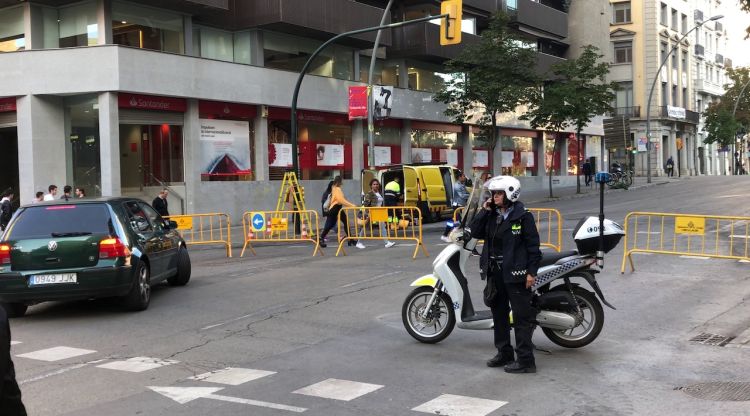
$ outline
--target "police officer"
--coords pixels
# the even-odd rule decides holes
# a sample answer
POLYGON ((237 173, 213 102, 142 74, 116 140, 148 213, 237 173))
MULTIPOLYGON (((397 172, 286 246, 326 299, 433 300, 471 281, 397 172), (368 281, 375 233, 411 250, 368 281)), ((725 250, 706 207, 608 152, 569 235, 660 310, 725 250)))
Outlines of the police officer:
POLYGON ((10 351, 11 335, 6 310, 0 305, 0 414, 4 416, 26 416, 27 414, 21 398, 21 393, 15 377, 15 372, 13 363, 11 359, 10 351))
MULTIPOLYGON (((384 206, 389 207, 393 207, 398 205, 401 194, 400 178, 397 176, 390 181, 385 185, 383 197, 384 197, 384 206)), ((389 210, 389 222, 393 222, 398 220, 397 217, 398 217, 395 210, 389 210)))
POLYGON ((489 180, 485 185, 491 194, 471 225, 472 237, 485 240, 480 262, 482 273, 486 275, 488 288, 493 290, 485 290, 485 303, 491 308, 494 325, 494 342, 498 352, 494 357, 486 362, 489 367, 503 366, 507 373, 536 373, 532 342, 533 322, 536 313, 531 303, 533 286, 542 256, 537 228, 532 214, 526 210, 519 200, 521 185, 516 178, 509 176, 498 176, 489 180), (513 314, 517 360, 514 356, 514 350, 510 342, 510 326, 509 313, 512 308, 513 314))

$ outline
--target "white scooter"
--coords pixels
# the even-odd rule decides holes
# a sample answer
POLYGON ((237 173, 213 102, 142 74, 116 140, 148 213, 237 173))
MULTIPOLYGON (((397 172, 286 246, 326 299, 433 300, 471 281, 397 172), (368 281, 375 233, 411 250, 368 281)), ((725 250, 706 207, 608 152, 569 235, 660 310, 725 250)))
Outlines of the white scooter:
MULTIPOLYGON (((601 331, 604 320, 603 309, 599 299, 610 308, 615 309, 605 299, 594 276, 600 271, 596 267, 600 236, 599 229, 600 220, 593 216, 582 219, 575 228, 573 234, 578 250, 556 253, 544 253, 533 290, 535 307, 538 311, 536 322, 551 341, 563 347, 574 348, 582 347, 594 341, 601 331), (579 283, 570 281, 575 277, 583 279, 593 288, 595 294, 581 287, 579 283)), ((402 307, 402 321, 408 333, 422 343, 436 343, 449 336, 455 325, 464 329, 493 329, 493 322, 490 310, 475 311, 468 289, 465 265, 475 251, 477 240, 471 238, 471 231, 465 226, 455 229, 451 234, 452 242, 433 261, 433 273, 416 279, 410 286, 416 287, 406 298, 402 307)), ((608 252, 616 246, 625 232, 617 223, 604 219, 604 251, 608 252)), ((470 224, 479 206, 481 191, 476 187, 460 224, 470 224)))

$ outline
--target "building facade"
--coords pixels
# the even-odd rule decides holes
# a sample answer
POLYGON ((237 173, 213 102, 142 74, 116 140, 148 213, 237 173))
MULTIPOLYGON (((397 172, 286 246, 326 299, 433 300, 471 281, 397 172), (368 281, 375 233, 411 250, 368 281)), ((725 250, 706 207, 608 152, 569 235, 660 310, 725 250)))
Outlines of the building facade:
MULTIPOLYGON (((181 1, 59 0, 19 1, 0 0, 0 141, 3 157, 0 186, 14 188, 24 205, 50 184, 83 187, 89 196, 130 195, 150 200, 162 186, 170 188, 172 213, 227 211, 237 221, 246 210, 275 208, 280 179, 291 164, 290 102, 299 71, 316 48, 336 33, 379 24, 386 1, 315 0, 254 1, 200 0, 181 1)), ((478 170, 521 175, 529 187, 542 186, 547 166, 552 166, 561 184, 572 181, 566 175, 576 170, 576 140, 532 129, 511 114, 500 120, 501 143, 492 150, 480 139, 476 126, 452 124, 432 97, 445 79, 441 64, 458 54, 462 45, 439 47, 439 25, 429 22, 384 32, 379 49, 373 52, 374 33, 347 38, 327 48, 313 61, 299 93, 299 162, 308 205, 312 208, 330 179, 342 175, 348 195, 358 195, 360 170, 367 166, 366 125, 360 120, 348 120, 348 86, 364 85, 372 58, 376 59, 374 83, 393 87, 391 117, 375 122, 376 166, 421 160, 450 163, 466 171, 478 170), (565 151, 552 155, 554 139, 566 142, 565 151)), ((540 70, 564 59, 569 52, 568 11, 563 0, 510 0, 506 2, 464 0, 464 44, 474 42, 494 12, 503 7, 511 13, 512 25, 537 52, 540 70)), ((398 2, 389 19, 397 21, 438 14, 439 1, 398 2)), ((584 155, 593 155, 601 141, 601 124, 592 123, 583 142, 584 155)))

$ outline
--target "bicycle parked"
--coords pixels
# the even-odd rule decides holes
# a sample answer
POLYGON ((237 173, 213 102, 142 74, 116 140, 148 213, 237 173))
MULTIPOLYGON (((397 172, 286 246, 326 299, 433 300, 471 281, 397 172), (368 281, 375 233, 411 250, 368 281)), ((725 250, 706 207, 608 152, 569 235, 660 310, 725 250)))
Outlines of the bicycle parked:
POLYGON ((632 170, 628 171, 623 170, 622 166, 618 162, 614 162, 611 169, 610 174, 610 180, 606 183, 612 188, 627 188, 632 185, 634 172, 632 170))

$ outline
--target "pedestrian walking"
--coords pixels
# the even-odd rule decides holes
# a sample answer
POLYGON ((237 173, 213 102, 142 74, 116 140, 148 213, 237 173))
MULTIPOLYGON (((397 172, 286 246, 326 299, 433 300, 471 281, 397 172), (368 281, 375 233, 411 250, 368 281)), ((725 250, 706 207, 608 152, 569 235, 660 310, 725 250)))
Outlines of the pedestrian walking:
POLYGON ((293 184, 288 190, 285 198, 287 210, 293 211, 292 216, 292 222, 294 223, 294 227, 295 235, 300 234, 301 229, 300 224, 301 220, 299 212, 300 206, 303 197, 302 193, 297 184, 293 184))
POLYGON ((48 193, 44 195, 43 200, 44 201, 54 201, 57 194, 58 187, 56 185, 52 184, 48 186, 48 193))
MULTIPOLYGON (((330 197, 330 201, 324 229, 319 237, 319 245, 326 248, 325 239, 328 233, 336 224, 339 217, 339 213, 344 206, 349 207, 354 207, 355 205, 347 200, 341 188, 342 180, 340 176, 336 176, 331 184, 330 197)), ((348 223, 346 215, 341 217, 342 226, 347 237, 349 236, 348 223)), ((352 240, 348 240, 348 245, 355 245, 356 241, 352 240)))
POLYGON ((0 306, 0 413, 4 416, 26 416, 27 414, 25 407, 22 401, 22 394, 20 389, 16 380, 14 365, 10 354, 11 342, 11 333, 7 314, 4 308, 0 306))
POLYGON ((532 342, 533 324, 536 313, 532 303, 532 287, 534 283, 542 256, 540 245, 539 236, 533 216, 519 200, 521 185, 519 180, 510 176, 498 176, 491 179, 487 186, 492 196, 484 202, 483 207, 471 223, 472 237, 486 240, 480 258, 480 270, 482 277, 487 279, 487 287, 484 293, 484 301, 491 309, 494 327, 494 344, 498 353, 486 363, 488 367, 504 367, 507 373, 535 373, 536 369, 532 342), (513 314, 513 322, 516 344, 515 353, 510 341, 510 324, 509 313, 512 308, 513 314))
POLYGON ((2 196, 2 199, 0 199, 0 231, 4 231, 10 221, 12 217, 13 211, 12 202, 14 195, 13 190, 6 190, 2 196))
POLYGON ((167 217, 170 215, 168 209, 168 203, 167 199, 169 192, 165 187, 159 192, 158 196, 154 199, 152 203, 152 207, 163 217, 167 217))
MULTIPOLYGON (((453 185, 453 194, 452 205, 454 210, 460 207, 465 207, 468 201, 469 194, 466 188, 466 175, 460 172, 458 179, 453 185)), ((446 226, 442 236, 441 235, 441 240, 445 242, 449 242, 451 241, 448 236, 451 231, 458 225, 450 221, 446 226)))
POLYGON ((592 182, 592 177, 593 171, 592 166, 590 160, 586 159, 584 163, 583 162, 582 170, 585 177, 585 186, 590 186, 592 182))
POLYGON ((665 165, 668 178, 673 176, 674 165, 674 162, 672 156, 670 156, 667 161, 665 165))
POLYGON ((34 204, 40 202, 42 202, 44 199, 44 192, 40 191, 38 191, 37 193, 36 191, 35 197, 32 201, 31 203, 34 204))
POLYGON ((68 201, 72 198, 71 194, 72 190, 72 187, 69 185, 65 185, 63 189, 63 194, 60 199, 63 200, 68 201))
MULTIPOLYGON (((372 179, 370 182, 370 191, 364 196, 363 207, 382 207, 384 203, 384 198, 381 193, 380 186, 380 182, 376 179, 372 179)), ((387 238, 388 234, 386 223, 382 221, 378 222, 379 231, 381 238, 386 237, 385 242, 385 247, 389 248, 396 244, 387 238)), ((359 236, 360 237, 364 236, 366 229, 366 222, 372 218, 368 218, 363 214, 364 225, 360 231, 359 236)), ((361 240, 357 242, 356 247, 360 249, 367 248, 362 242, 361 240)))

